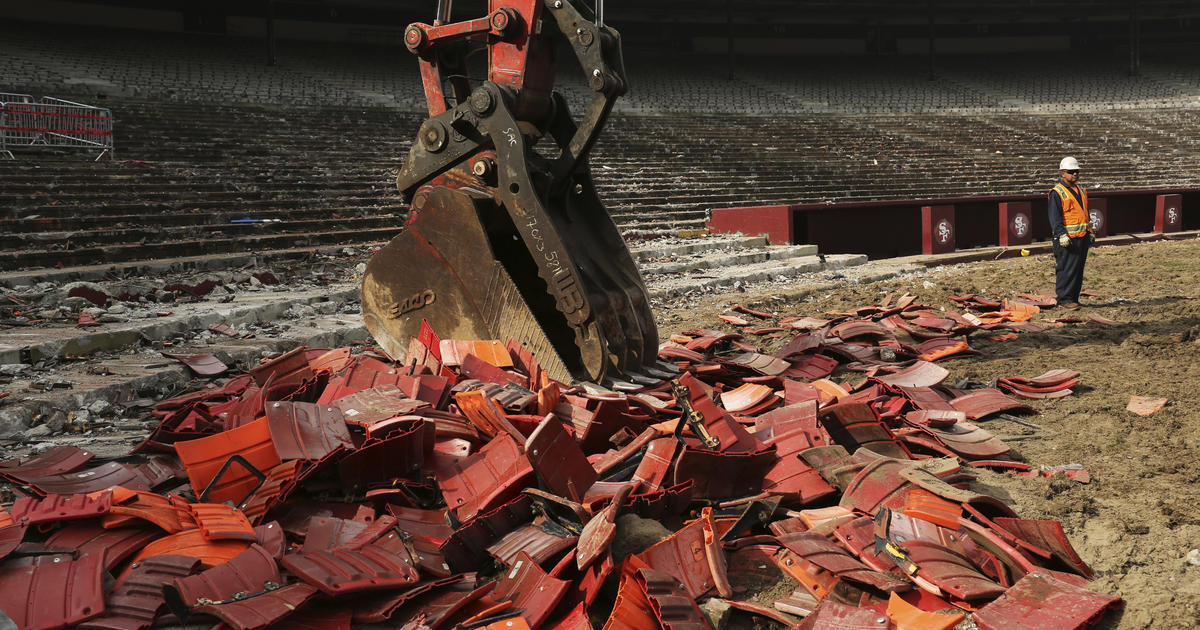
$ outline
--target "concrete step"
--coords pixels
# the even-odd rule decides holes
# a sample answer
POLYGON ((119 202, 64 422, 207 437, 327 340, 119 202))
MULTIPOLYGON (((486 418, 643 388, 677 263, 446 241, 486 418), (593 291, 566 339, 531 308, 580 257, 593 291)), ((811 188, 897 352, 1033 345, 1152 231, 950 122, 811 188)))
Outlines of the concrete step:
POLYGON ((112 264, 143 261, 168 257, 178 251, 207 251, 213 253, 224 253, 306 247, 322 245, 359 246, 389 240, 399 232, 399 227, 361 229, 245 236, 233 238, 217 238, 112 245, 107 247, 89 246, 71 250, 48 250, 0 251, 0 269, 7 271, 63 266, 81 266, 93 261, 102 261, 112 264))
POLYGON ((648 290, 652 299, 673 299, 693 293, 707 293, 752 283, 780 281, 815 272, 833 270, 860 265, 867 263, 867 256, 855 254, 834 254, 823 256, 805 256, 783 260, 773 260, 735 267, 691 271, 679 274, 650 275, 645 277, 648 290))
MULTIPOLYGON (((126 454, 131 446, 128 431, 109 433, 87 431, 83 436, 56 435, 51 438, 25 438, 23 433, 38 424, 38 418, 57 412, 65 414, 84 408, 98 400, 123 406, 138 398, 157 400, 169 395, 197 387, 200 382, 190 369, 150 348, 140 348, 97 360, 63 363, 46 372, 20 374, 12 382, 0 387, 0 392, 12 393, 9 404, 0 407, 0 451, 10 450, 19 445, 33 446, 39 452, 52 445, 75 443, 104 458, 126 454), (45 391, 29 388, 36 380, 45 378, 61 385, 45 391)), ((289 350, 299 346, 335 348, 357 343, 369 343, 370 337, 358 313, 305 318, 293 321, 285 333, 277 337, 260 336, 250 339, 235 339, 219 336, 208 343, 194 343, 170 348, 180 354, 213 353, 223 355, 227 364, 232 361, 230 374, 253 367, 264 357, 289 350)), ((129 411, 123 414, 133 418, 146 412, 129 411)))
POLYGON ((817 253, 817 245, 794 245, 788 246, 762 247, 755 249, 733 249, 719 253, 715 252, 701 253, 660 262, 648 262, 640 265, 644 274, 671 274, 695 271, 702 272, 717 270, 729 270, 768 261, 781 261, 803 257, 814 257, 817 253))
POLYGON ((658 239, 630 248, 634 258, 640 262, 655 262, 673 260, 690 255, 721 250, 753 248, 763 247, 767 244, 766 238, 762 236, 708 236, 697 238, 666 238, 658 239))
POLYGON ((345 302, 357 304, 359 291, 356 281, 301 291, 286 290, 280 286, 280 291, 238 292, 233 302, 221 303, 214 300, 180 305, 158 304, 130 309, 142 317, 124 322, 105 323, 97 327, 79 328, 68 325, 16 327, 0 331, 0 364, 33 363, 46 359, 87 356, 97 352, 123 351, 138 346, 144 342, 167 341, 191 331, 206 330, 211 323, 222 323, 235 328, 243 324, 276 320, 296 304, 312 305, 318 312, 329 310, 325 315, 335 315, 339 305, 345 302), (178 310, 178 314, 160 317, 154 313, 178 310), (332 309, 321 309, 321 302, 332 305, 332 309))
POLYGON ((705 229, 703 220, 687 221, 676 221, 666 220, 651 222, 639 222, 635 224, 626 224, 616 221, 619 232, 628 241, 634 241, 641 240, 646 241, 679 236, 681 232, 705 229))
POLYGON ((325 245, 250 252, 235 252, 194 256, 160 258, 152 260, 121 262, 109 264, 70 266, 59 268, 44 268, 21 271, 0 271, 0 287, 25 287, 44 282, 102 281, 117 278, 129 278, 137 276, 158 277, 168 273, 213 271, 312 259, 314 257, 327 256, 332 257, 352 255, 383 245, 386 241, 348 246, 344 245, 325 245))

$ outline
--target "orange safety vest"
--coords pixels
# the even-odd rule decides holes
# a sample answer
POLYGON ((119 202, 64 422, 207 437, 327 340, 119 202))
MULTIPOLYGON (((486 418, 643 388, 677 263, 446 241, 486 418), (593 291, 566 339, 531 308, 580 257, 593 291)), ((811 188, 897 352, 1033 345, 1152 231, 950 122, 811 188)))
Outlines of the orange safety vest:
POLYGON ((1076 198, 1061 182, 1054 186, 1053 192, 1057 193, 1061 198, 1064 224, 1070 238, 1079 238, 1091 232, 1089 222, 1090 217, 1087 208, 1087 193, 1085 188, 1078 187, 1082 203, 1082 205, 1076 198))

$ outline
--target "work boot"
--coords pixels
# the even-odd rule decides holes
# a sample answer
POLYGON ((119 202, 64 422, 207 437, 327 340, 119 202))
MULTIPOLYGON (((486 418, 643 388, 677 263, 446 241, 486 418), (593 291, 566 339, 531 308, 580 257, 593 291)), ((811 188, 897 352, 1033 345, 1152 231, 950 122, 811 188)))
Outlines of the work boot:
POLYGON ((1080 304, 1076 302, 1071 301, 1059 302, 1059 305, 1063 308, 1070 310, 1076 310, 1080 308, 1080 304))

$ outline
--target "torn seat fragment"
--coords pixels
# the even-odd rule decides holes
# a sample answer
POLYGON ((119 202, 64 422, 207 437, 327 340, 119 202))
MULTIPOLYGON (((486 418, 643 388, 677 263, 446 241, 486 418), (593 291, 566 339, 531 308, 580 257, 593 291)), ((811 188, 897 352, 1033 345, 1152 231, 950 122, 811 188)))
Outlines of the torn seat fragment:
POLYGON ((1014 620, 1020 620, 1022 627, 1032 630, 1079 630, 1095 623, 1108 611, 1118 609, 1124 605, 1121 598, 1094 592, 1072 585, 1041 572, 1034 572, 1024 577, 994 601, 984 606, 972 616, 982 630, 1005 630, 1013 627, 1014 620))
POLYGON ((86 630, 143 630, 151 626, 166 607, 166 602, 163 595, 163 584, 170 583, 175 579, 189 576, 199 568, 200 563, 198 559, 185 556, 162 555, 148 557, 132 564, 119 578, 106 597, 106 607, 104 615, 86 622, 80 627, 86 630))
POLYGON ((192 615, 193 609, 202 604, 236 599, 238 594, 247 595, 273 590, 280 587, 283 581, 274 556, 258 544, 251 544, 246 550, 224 563, 192 576, 177 578, 163 588, 163 594, 169 608, 180 620, 185 621, 192 615))
POLYGON ((885 592, 901 592, 913 589, 910 582, 873 570, 852 556, 847 551, 824 536, 810 532, 803 532, 779 537, 779 541, 789 550, 817 566, 832 573, 839 578, 870 586, 885 592))
POLYGON ((88 554, 75 559, 61 555, 34 556, 17 562, 10 559, 0 571, 0 609, 22 630, 53 630, 79 624, 104 613, 103 580, 103 558, 98 554, 88 554))
POLYGON ((900 545, 917 568, 917 575, 923 578, 952 596, 967 601, 975 601, 995 597, 1004 592, 1005 588, 984 576, 965 556, 935 542, 920 540, 910 540, 900 545))
POLYGON ((400 587, 416 583, 418 579, 417 571, 407 559, 373 544, 356 549, 339 548, 327 551, 304 552, 286 555, 281 561, 282 565, 305 582, 332 596, 400 587))

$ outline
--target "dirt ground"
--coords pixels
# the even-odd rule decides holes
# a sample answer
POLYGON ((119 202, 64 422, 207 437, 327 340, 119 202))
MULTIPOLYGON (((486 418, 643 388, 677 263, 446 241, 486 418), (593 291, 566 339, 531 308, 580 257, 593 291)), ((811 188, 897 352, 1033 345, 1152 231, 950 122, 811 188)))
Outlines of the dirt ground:
MULTIPOLYGON (((1049 325, 1045 331, 1020 333, 1016 340, 997 342, 986 339, 996 333, 977 333, 969 340, 982 356, 941 361, 951 372, 950 383, 962 378, 986 382, 1001 376, 1034 377, 1057 367, 1082 371, 1082 384, 1071 397, 1053 401, 1030 401, 1039 413, 1026 418, 1043 428, 1035 429, 1001 420, 980 422, 1034 466, 1080 464, 1091 473, 1086 486, 1058 476, 1048 479, 979 471, 975 490, 991 493, 1013 506, 1022 517, 1060 520, 1078 552, 1096 571, 1095 590, 1119 595, 1127 601, 1124 611, 1107 616, 1100 628, 1126 630, 1200 628, 1200 567, 1186 561, 1189 551, 1200 548, 1200 439, 1200 393, 1193 385, 1200 375, 1200 300, 1200 253, 1200 239, 1095 249, 1089 259, 1084 288, 1098 296, 1084 298, 1081 311, 1047 310, 1034 320, 1049 325), (1146 418, 1125 410, 1131 395, 1168 398, 1166 408, 1146 418), (1121 322, 1112 327, 1085 320, 1091 313, 1121 322), (1069 314, 1086 322, 1054 326, 1052 320, 1069 314)), ((785 316, 816 316, 879 302, 888 294, 914 293, 926 305, 962 311, 947 295, 973 293, 992 298, 1010 298, 1021 292, 1052 292, 1053 260, 1047 255, 956 265, 911 272, 885 261, 793 281, 745 286, 726 293, 667 300, 654 305, 661 336, 695 327, 733 329, 716 318, 737 303, 785 316), (840 287, 814 290, 801 299, 780 296, 832 283, 840 287), (889 269, 900 274, 889 280, 866 281, 889 269)), ((89 450, 104 452, 101 437, 121 452, 145 433, 139 421, 101 436, 55 437, 57 443, 77 439, 89 450)), ((834 380, 860 381, 860 373, 838 372, 834 380)), ((13 447, 12 456, 26 456, 31 443, 13 447)), ((795 586, 778 583, 780 597, 795 586)), ((751 338, 769 350, 766 338, 751 338)))
MULTIPOLYGON (((1100 628, 1135 629, 1200 628, 1200 568, 1184 559, 1200 543, 1200 393, 1196 386, 1200 373, 1200 298, 1200 239, 1096 248, 1088 259, 1083 291, 1098 294, 1084 299, 1080 311, 1046 310, 1034 321, 1046 323, 1069 314, 1084 319, 1093 313, 1122 323, 1113 327, 1090 322, 1055 326, 1002 343, 985 339, 995 333, 975 334, 969 342, 982 356, 940 362, 951 371, 951 382, 963 377, 985 382, 1001 376, 1033 377, 1056 367, 1082 371, 1082 383, 1071 397, 1052 401, 1031 401, 1039 414, 1026 418, 1044 428, 1035 430, 1001 420, 982 421, 984 427, 1001 437, 1024 436, 1009 443, 1032 465, 1081 464, 1092 476, 1088 485, 1067 481, 1061 474, 1050 480, 983 471, 975 488, 1006 501, 1023 517, 1060 520, 1079 554, 1097 571, 1094 590, 1121 595, 1127 602, 1123 612, 1107 616, 1100 628), (1146 418, 1125 410, 1132 395, 1169 399, 1165 408, 1146 418)), ((779 300, 755 291, 714 296, 698 307, 659 309, 663 335, 693 327, 730 329, 715 318, 736 302, 784 316, 814 316, 878 302, 889 292, 918 294, 921 303, 962 312, 946 295, 973 293, 998 299, 1030 292, 1053 293, 1053 258, 1040 256, 948 266, 888 281, 854 286, 797 300, 779 300)), ((838 372, 834 379, 861 380, 859 374, 838 372)))

